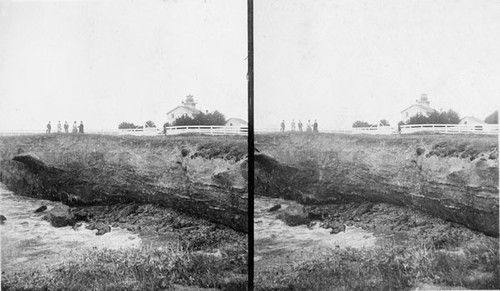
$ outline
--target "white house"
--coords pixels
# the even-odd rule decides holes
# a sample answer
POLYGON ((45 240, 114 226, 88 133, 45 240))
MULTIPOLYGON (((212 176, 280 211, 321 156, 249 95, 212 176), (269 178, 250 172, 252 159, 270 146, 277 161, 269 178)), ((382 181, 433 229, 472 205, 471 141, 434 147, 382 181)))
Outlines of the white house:
POLYGON ((200 110, 196 109, 196 102, 194 102, 194 99, 192 95, 186 95, 186 100, 182 102, 183 105, 178 106, 166 113, 167 117, 167 122, 171 124, 179 117, 183 115, 187 115, 191 117, 195 114, 201 112, 200 110))
POLYGON ((401 110, 402 120, 406 120, 405 121, 418 114, 424 115, 424 116, 428 115, 434 111, 436 111, 430 107, 430 102, 428 99, 427 94, 421 94, 420 100, 416 100, 417 103, 410 106, 402 111, 401 110))
POLYGON ((240 118, 229 118, 226 122, 226 126, 243 127, 244 127, 248 126, 248 122, 240 118))
POLYGON ((485 122, 473 116, 465 116, 467 117, 463 117, 460 121, 459 124, 468 125, 481 125, 486 124, 485 122))

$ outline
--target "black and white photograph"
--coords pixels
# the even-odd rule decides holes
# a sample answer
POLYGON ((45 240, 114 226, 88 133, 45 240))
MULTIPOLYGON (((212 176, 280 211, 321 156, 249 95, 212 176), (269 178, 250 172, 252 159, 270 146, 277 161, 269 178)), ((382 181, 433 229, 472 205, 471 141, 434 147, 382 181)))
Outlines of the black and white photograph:
POLYGON ((163 0, 144 1, 126 0, 6 0, 0 2, 0 180, 1 290, 248 290, 248 99, 247 2, 243 0, 163 0))
POLYGON ((493 0, 7 0, 0 1, 0 246, 1 290, 477 290, 500 290, 499 191, 499 141, 498 112, 500 105, 500 1, 493 0))
POLYGON ((433 1, 393 0, 375 1, 353 0, 343 1, 269 0, 254 2, 254 57, 255 61, 254 112, 254 205, 254 282, 256 290, 404 290, 499 289, 499 247, 498 110, 500 102, 500 1, 443 0, 433 1))

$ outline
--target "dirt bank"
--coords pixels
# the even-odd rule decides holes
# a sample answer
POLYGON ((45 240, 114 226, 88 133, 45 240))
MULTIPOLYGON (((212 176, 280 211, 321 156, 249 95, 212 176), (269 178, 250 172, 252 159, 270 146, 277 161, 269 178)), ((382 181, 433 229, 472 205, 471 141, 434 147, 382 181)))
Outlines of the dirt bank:
POLYGON ((321 134, 274 134, 255 136, 255 145, 259 152, 255 159, 255 190, 257 195, 290 199, 309 204, 329 202, 337 204, 353 202, 364 202, 387 203, 415 208, 440 218, 458 223, 493 236, 498 236, 498 136, 450 135, 378 136, 321 134))
POLYGON ((64 135, 54 134, 13 137, 0 137, 0 181, 17 194, 52 200, 59 200, 71 206, 112 205, 123 203, 155 204, 174 209, 222 224, 243 232, 247 232, 247 177, 248 173, 246 159, 247 142, 245 137, 206 137, 202 136, 178 137, 125 137, 94 135, 64 135))

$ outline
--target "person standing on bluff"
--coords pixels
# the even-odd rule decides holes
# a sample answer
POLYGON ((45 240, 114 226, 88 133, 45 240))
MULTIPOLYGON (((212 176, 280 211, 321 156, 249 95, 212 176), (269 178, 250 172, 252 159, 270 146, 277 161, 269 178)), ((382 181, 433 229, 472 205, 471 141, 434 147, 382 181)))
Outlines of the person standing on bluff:
POLYGON ((47 125, 46 133, 51 133, 51 122, 49 121, 47 125))
POLYGON ((302 124, 301 120, 299 120, 298 125, 299 132, 303 132, 303 122, 302 124))
POLYGON ((292 120, 291 125, 291 131, 294 132, 295 132, 296 128, 296 125, 294 120, 292 120))
POLYGON ((68 133, 69 131, 69 125, 66 120, 64 126, 65 133, 68 133))
POLYGON ((312 131, 310 119, 309 121, 308 119, 306 131, 309 132, 311 132, 312 131))
POLYGON ((72 133, 76 134, 77 132, 78 134, 78 126, 76 121, 74 121, 72 133))
POLYGON ((58 121, 57 128, 57 132, 60 133, 62 132, 62 126, 60 122, 61 121, 58 121))
POLYGON ((285 130, 285 124, 284 119, 281 123, 281 125, 280 132, 284 132, 285 130))
POLYGON ((82 120, 79 126, 79 133, 84 134, 84 127, 83 122, 82 120))
POLYGON ((313 125, 313 132, 318 132, 318 124, 316 120, 315 121, 313 125))

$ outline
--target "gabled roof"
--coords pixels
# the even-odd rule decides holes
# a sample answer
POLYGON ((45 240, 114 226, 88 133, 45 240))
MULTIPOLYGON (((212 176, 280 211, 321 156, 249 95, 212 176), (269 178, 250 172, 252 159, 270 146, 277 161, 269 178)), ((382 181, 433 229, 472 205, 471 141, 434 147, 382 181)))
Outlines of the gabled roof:
POLYGON ((240 118, 230 118, 226 120, 226 123, 230 121, 241 123, 247 124, 247 121, 244 120, 240 118))
POLYGON ((180 108, 183 108, 187 110, 188 111, 189 111, 194 114, 194 113, 198 113, 201 112, 201 111, 195 108, 193 108, 189 106, 181 105, 182 106, 178 106, 166 113, 167 115, 180 108))
POLYGON ((427 106, 422 105, 418 104, 414 104, 405 109, 400 112, 402 113, 408 110, 413 107, 418 107, 426 111, 427 112, 431 112, 435 111, 435 110, 427 106))
POLYGON ((466 119, 482 124, 486 124, 485 122, 473 116, 467 116, 460 119, 460 121, 461 121, 465 119, 466 119))

